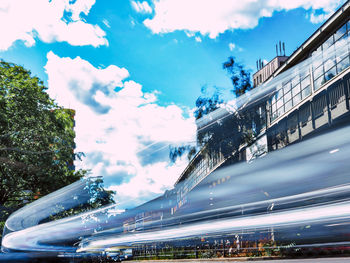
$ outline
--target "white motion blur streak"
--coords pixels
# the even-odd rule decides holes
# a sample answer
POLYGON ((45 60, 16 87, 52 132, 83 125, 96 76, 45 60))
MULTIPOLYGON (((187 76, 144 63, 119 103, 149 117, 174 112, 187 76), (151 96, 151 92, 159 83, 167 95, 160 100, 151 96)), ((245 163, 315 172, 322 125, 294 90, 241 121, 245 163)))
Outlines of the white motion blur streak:
POLYGON ((243 230, 252 230, 261 229, 269 227, 278 227, 296 225, 325 222, 329 222, 331 220, 342 218, 350 218, 350 202, 346 202, 342 203, 315 207, 298 209, 291 211, 256 216, 237 218, 218 220, 213 220, 206 222, 191 224, 187 226, 179 226, 164 230, 142 233, 118 236, 109 238, 104 236, 102 240, 91 241, 88 245, 81 249, 79 249, 79 252, 86 251, 92 251, 98 248, 103 249, 110 246, 127 245, 132 245, 138 243, 153 242, 168 241, 193 237, 200 237, 204 235, 223 234, 243 230))
MULTIPOLYGON (((248 194, 257 184, 261 187, 269 186, 279 190, 282 182, 290 184, 292 190, 299 189, 300 199, 305 194, 317 191, 303 182, 305 178, 312 181, 319 191, 343 191, 348 188, 349 166, 348 158, 350 154, 350 127, 335 131, 286 148, 270 154, 249 164, 244 163, 228 167, 219 172, 219 175, 233 174, 241 184, 229 192, 236 191, 236 194, 241 195, 245 193, 242 189, 247 189, 248 194), (326 179, 330 180, 329 185, 326 179)), ((158 231, 119 236, 113 233, 107 234, 102 237, 105 241, 100 240, 97 236, 87 240, 82 250, 93 249, 97 246, 106 247, 118 244, 127 244, 145 241, 183 238, 194 235, 198 236, 213 233, 221 233, 241 229, 252 229, 268 227, 276 227, 284 225, 301 224, 314 221, 323 222, 333 222, 340 219, 350 218, 350 201, 348 200, 336 203, 310 207, 301 207, 291 210, 251 216, 239 217, 183 225, 158 231)), ((107 230, 111 228, 120 226, 103 225, 111 210, 115 209, 115 205, 77 216, 29 227, 5 235, 2 241, 2 249, 29 251, 76 251, 77 247, 60 246, 55 244, 66 241, 77 240, 82 237, 88 238, 99 229, 107 230)), ((281 189, 282 194, 281 199, 298 197, 298 194, 281 189)), ((25 206, 16 216, 19 220, 26 221, 22 216, 28 216, 28 210, 25 206)), ((39 206, 48 202, 40 199, 33 204, 39 206)), ((204 200, 209 197, 199 193, 197 198, 204 200)), ((49 197, 55 200, 55 192, 49 197)), ((56 193, 62 196, 62 190, 56 193)), ((272 197, 269 202, 276 202, 272 197)))

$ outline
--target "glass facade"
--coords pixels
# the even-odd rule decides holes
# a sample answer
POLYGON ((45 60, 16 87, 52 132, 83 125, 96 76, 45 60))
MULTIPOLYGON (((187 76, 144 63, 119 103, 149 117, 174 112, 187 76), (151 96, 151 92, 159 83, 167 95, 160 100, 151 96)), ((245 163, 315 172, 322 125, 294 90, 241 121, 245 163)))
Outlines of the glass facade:
MULTIPOLYGON (((269 94, 264 100, 249 106, 243 110, 238 111, 241 118, 247 120, 241 128, 248 133, 252 131, 252 141, 263 130, 268 129, 293 109, 300 107, 298 113, 290 117, 288 123, 290 127, 290 136, 297 132, 298 122, 300 122, 300 127, 306 129, 311 129, 308 125, 314 117, 316 119, 323 116, 327 109, 327 100, 325 96, 315 96, 312 105, 303 103, 315 93, 318 93, 325 83, 331 80, 350 66, 350 42, 349 38, 350 30, 350 22, 348 21, 332 34, 313 51, 308 58, 264 84, 260 89, 269 94)), ((177 192, 177 208, 179 208, 187 202, 187 194, 207 176, 219 164, 225 159, 222 152, 215 155, 208 156, 204 154, 199 154, 187 171, 187 177, 177 192)), ((335 89, 331 89, 329 95, 330 107, 337 107, 340 98, 344 97, 344 90, 340 87, 335 89)), ((286 139, 286 130, 282 123, 275 132, 277 137, 286 139)), ((251 146, 251 141, 249 139, 245 141, 230 141, 226 143, 230 143, 251 146)), ((239 108, 245 104, 238 99, 236 102, 239 108)), ((306 131, 302 130, 301 136, 305 135, 306 131)), ((294 140, 298 139, 300 135, 296 134, 294 140)), ((320 124, 316 123, 315 129, 324 122, 320 124)), ((285 147, 286 142, 280 147, 285 147)), ((255 98, 250 98, 253 102, 255 98)))
POLYGON ((184 205, 187 202, 186 195, 198 184, 212 171, 214 167, 224 160, 224 156, 220 153, 216 153, 209 157, 210 156, 205 157, 201 155, 196 161, 192 166, 191 171, 190 169, 188 178, 184 181, 183 185, 179 189, 177 193, 177 209, 184 205))
POLYGON ((276 78, 276 81, 273 82, 275 86, 275 92, 269 100, 270 123, 272 122, 290 110, 312 94, 312 93, 317 91, 327 82, 350 66, 349 51, 350 47, 349 46, 350 22, 347 22, 326 40, 313 52, 309 58, 290 69, 276 78))

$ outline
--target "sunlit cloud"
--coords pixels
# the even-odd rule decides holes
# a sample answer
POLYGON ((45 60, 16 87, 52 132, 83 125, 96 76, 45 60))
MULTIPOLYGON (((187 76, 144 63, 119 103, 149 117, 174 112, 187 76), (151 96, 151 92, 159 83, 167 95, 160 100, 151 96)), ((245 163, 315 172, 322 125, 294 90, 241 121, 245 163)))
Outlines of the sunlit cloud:
POLYGON ((60 57, 49 51, 47 55, 48 62, 45 67, 48 77, 48 92, 61 106, 76 109, 76 139, 77 151, 84 152, 86 156, 81 163, 77 163, 78 168, 91 169, 94 176, 99 175, 104 176, 106 184, 118 192, 118 201, 139 202, 144 201, 171 188, 187 164, 187 160, 178 160, 176 164, 169 163, 169 145, 179 145, 194 141, 196 127, 193 116, 185 119, 184 115, 192 115, 187 110, 173 104, 166 106, 157 105, 157 91, 145 93, 142 89, 142 85, 129 79, 129 74, 126 69, 111 65, 102 69, 96 68, 87 61, 79 57, 74 58, 60 57))
POLYGON ((7 25, 0 27, 0 50, 6 50, 14 44, 17 40, 22 41, 25 45, 29 47, 34 45, 38 39, 46 43, 59 42, 67 42, 71 45, 78 46, 91 45, 95 47, 103 45, 108 45, 105 32, 97 25, 90 24, 85 21, 84 17, 88 15, 92 7, 95 3, 95 0, 78 0, 74 2, 66 0, 57 0, 53 1, 43 0, 30 1, 24 0, 2 0, 0 3, 0 21, 1 25, 7 25))
POLYGON ((251 29, 257 26, 260 18, 265 17, 271 17, 275 11, 288 11, 293 9, 302 8, 310 13, 317 9, 321 12, 316 16, 313 12, 310 16, 311 22, 316 23, 320 22, 327 18, 331 13, 335 11, 340 4, 346 2, 343 0, 336 0, 332 1, 324 0, 299 0, 295 1, 275 0, 255 0, 243 1, 221 0, 219 5, 216 0, 153 0, 155 14, 153 18, 149 18, 144 21, 145 25, 152 30, 153 33, 168 33, 178 30, 182 30, 194 33, 198 32, 203 35, 207 35, 211 38, 216 38, 219 34, 228 30, 243 29, 251 29))

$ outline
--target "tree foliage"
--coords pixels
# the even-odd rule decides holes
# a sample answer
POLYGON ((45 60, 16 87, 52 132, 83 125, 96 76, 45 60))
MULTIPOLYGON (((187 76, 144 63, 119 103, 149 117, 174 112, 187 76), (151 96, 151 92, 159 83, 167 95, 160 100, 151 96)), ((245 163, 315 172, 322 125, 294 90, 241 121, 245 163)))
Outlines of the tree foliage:
MULTIPOLYGON (((225 156, 230 154, 238 149, 242 142, 250 143, 256 135, 256 130, 251 130, 252 123, 256 123, 260 124, 261 121, 256 113, 249 112, 239 113, 241 114, 234 113, 214 123, 208 127, 197 131, 197 144, 199 148, 203 148, 205 146, 208 154, 214 154, 220 152, 225 156)), ((235 58, 231 56, 222 64, 223 68, 229 75, 231 79, 233 87, 230 90, 237 98, 252 89, 249 71, 244 68, 244 66, 237 62, 235 58)), ((218 109, 220 104, 225 103, 218 88, 214 86, 214 92, 208 95, 206 86, 203 86, 201 90, 201 94, 196 101, 196 108, 194 112, 194 115, 197 120, 218 109)), ((195 147, 184 145, 186 146, 175 147, 171 147, 169 157, 174 162, 179 157, 188 152, 189 159, 193 156, 193 152, 197 151, 195 147)))
POLYGON ((232 82, 233 88, 231 91, 238 97, 242 95, 253 88, 252 87, 249 71, 244 68, 244 66, 237 62, 235 58, 231 56, 232 57, 229 57, 227 61, 223 63, 223 68, 230 76, 232 82))
POLYGON ((214 90, 213 94, 209 95, 206 92, 206 88, 204 85, 201 90, 201 95, 197 98, 196 103, 196 110, 194 111, 194 115, 196 119, 197 120, 215 110, 218 108, 219 104, 223 103, 223 99, 220 98, 220 93, 217 87, 214 87, 215 90, 214 90))
POLYGON ((18 204, 26 200, 32 200, 56 190, 77 180, 83 176, 83 171, 75 171, 69 167, 75 157, 73 152, 74 148, 74 111, 59 107, 48 95, 42 81, 36 77, 32 77, 29 71, 20 66, 0 61, 0 205, 11 204, 18 204))

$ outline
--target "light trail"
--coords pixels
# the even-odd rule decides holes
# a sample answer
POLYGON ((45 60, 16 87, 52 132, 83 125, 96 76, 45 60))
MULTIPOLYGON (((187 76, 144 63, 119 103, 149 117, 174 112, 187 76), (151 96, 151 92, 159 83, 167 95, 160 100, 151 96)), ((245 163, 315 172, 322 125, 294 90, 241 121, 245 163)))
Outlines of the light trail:
MULTIPOLYGON (((231 175, 232 182, 219 190, 211 189, 213 195, 209 195, 206 189, 200 189, 193 192, 194 206, 205 203, 210 198, 217 199, 216 205, 224 204, 226 206, 207 208, 203 211, 189 211, 185 214, 162 220, 163 229, 149 232, 121 235, 123 228, 123 220, 127 217, 126 212, 119 214, 114 214, 119 205, 110 206, 76 216, 37 225, 47 214, 46 210, 57 201, 70 200, 67 195, 76 185, 61 190, 45 198, 40 199, 13 214, 7 224, 12 232, 4 236, 2 246, 4 250, 29 251, 76 251, 78 244, 82 244, 80 251, 94 250, 97 246, 102 249, 119 244, 129 244, 159 240, 180 239, 195 236, 233 232, 245 229, 251 231, 262 228, 276 228, 315 223, 320 223, 330 225, 344 224, 344 219, 348 220, 350 216, 350 204, 348 199, 350 195, 350 163, 348 159, 350 155, 350 128, 346 128, 279 150, 249 164, 240 164, 222 169, 210 177, 214 181, 231 175), (74 241, 78 243, 70 246, 60 246, 59 243, 74 241), (319 197, 327 199, 307 205, 307 200, 318 200, 319 197), (253 209, 260 209, 256 214, 249 215, 253 209), (226 198, 231 200, 228 204, 221 200, 226 198), (174 221, 183 223, 174 227, 174 221), (214 219, 219 214, 223 219, 214 219), (335 148, 339 151, 331 153, 335 148), (291 187, 281 189, 287 185, 291 187), (32 209, 34 206, 41 209, 32 209), (235 202, 231 203, 234 196, 235 202), (265 195, 265 200, 260 199, 265 195), (268 197, 263 193, 269 193, 268 197), (256 196, 259 192, 261 196, 256 196), (258 201, 248 201, 254 199, 258 201)), ((147 209, 159 209, 160 204, 156 199, 147 209)), ((158 223, 154 221, 148 225, 158 223)))
POLYGON ((107 247, 113 246, 130 245, 134 245, 138 243, 148 243, 161 242, 181 239, 224 234, 231 233, 239 233, 243 229, 246 231, 268 228, 275 228, 294 225, 304 225, 306 224, 332 222, 333 220, 346 219, 350 219, 350 202, 335 204, 317 207, 297 209, 290 211, 276 213, 256 216, 251 216, 220 220, 212 220, 207 222, 195 223, 185 226, 178 226, 163 230, 142 233, 122 235, 115 237, 109 237, 105 236, 98 240, 94 240, 85 244, 78 252, 89 251, 93 251, 97 249, 103 250, 107 247))
MULTIPOLYGON (((109 206, 75 216, 41 224, 52 215, 88 202, 89 196, 86 187, 87 181, 81 181, 64 188, 38 200, 12 214, 6 222, 2 246, 3 251, 42 251, 47 252, 76 251, 81 243, 80 251, 87 251, 96 247, 107 248, 116 244, 130 244, 160 240, 179 239, 210 234, 218 234, 247 229, 251 231, 261 228, 283 228, 312 223, 323 224, 328 228, 345 227, 350 215, 349 201, 350 197, 350 127, 342 129, 299 143, 271 153, 248 164, 242 163, 227 167, 213 173, 202 181, 202 185, 210 185, 220 181, 220 187, 212 188, 198 187, 189 193, 192 207, 177 214, 143 223, 145 229, 161 224, 162 230, 158 230, 122 235, 124 222, 142 212, 149 212, 170 209, 169 205, 163 206, 164 196, 142 206, 120 213, 114 213, 119 209, 118 205, 109 206)), ((198 122, 202 129, 211 123, 216 118, 219 122, 228 111, 234 113, 253 102, 270 95, 279 88, 277 84, 303 71, 308 71, 313 62, 336 55, 330 50, 321 56, 313 56, 263 85, 240 97, 230 104, 223 115, 218 111, 216 116, 210 114, 198 122)), ((345 48, 348 53, 346 39, 339 48, 345 48)))

